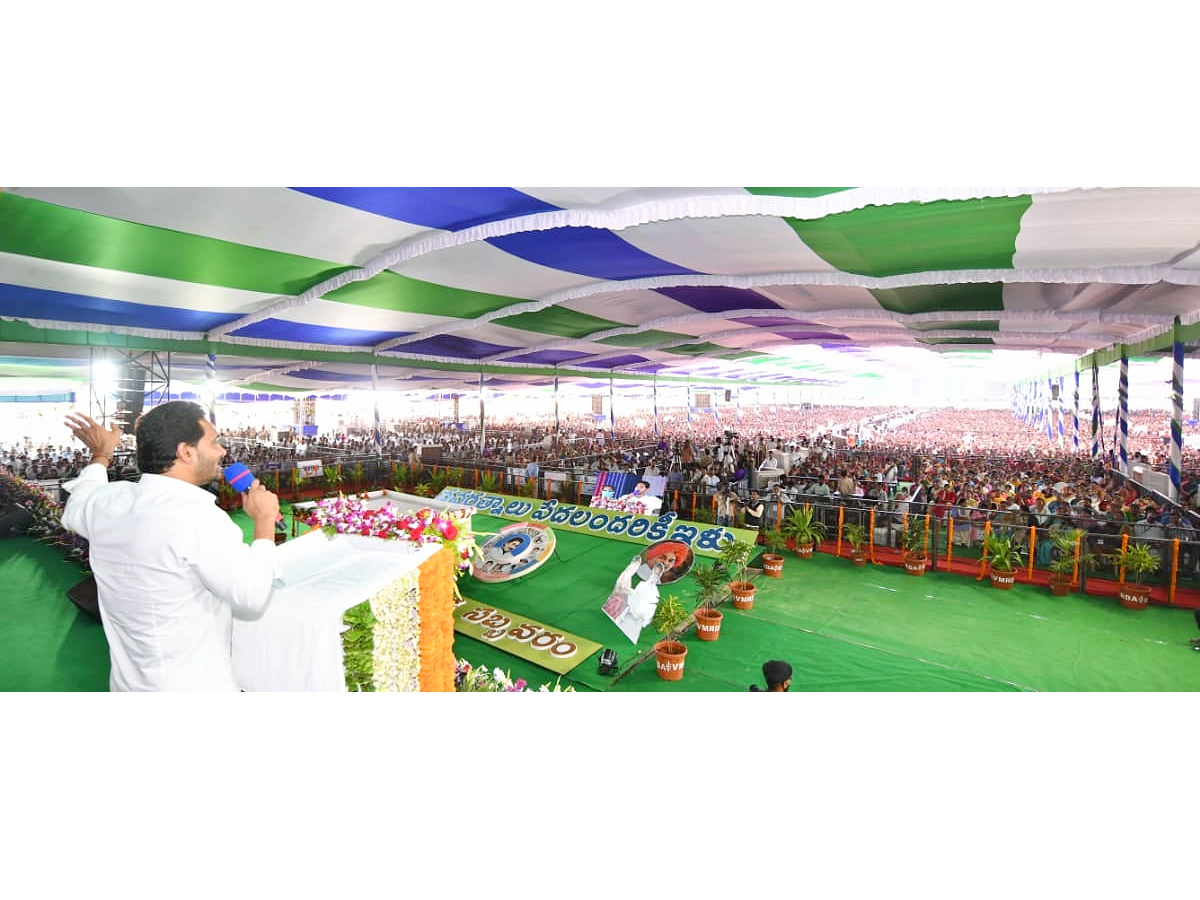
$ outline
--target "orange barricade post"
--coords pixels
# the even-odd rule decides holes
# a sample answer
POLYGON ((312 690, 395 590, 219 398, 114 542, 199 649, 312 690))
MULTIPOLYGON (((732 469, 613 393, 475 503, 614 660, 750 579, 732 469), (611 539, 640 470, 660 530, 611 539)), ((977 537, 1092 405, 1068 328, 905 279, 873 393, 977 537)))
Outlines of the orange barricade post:
POLYGON ((929 555, 929 547, 931 531, 931 514, 927 513, 925 515, 925 532, 923 548, 923 553, 927 558, 929 555))
POLYGON ((1176 537, 1172 542, 1172 560, 1168 594, 1168 602, 1173 604, 1175 601, 1175 593, 1178 568, 1179 552, 1180 541, 1176 537))
POLYGON ((835 556, 840 556, 840 550, 842 539, 842 533, 844 521, 844 507, 839 506, 837 529, 837 536, 835 548, 835 556))
POLYGON ((1037 531, 1036 526, 1029 526, 1029 545, 1027 567, 1027 580, 1032 581, 1032 577, 1033 565, 1035 553, 1037 536, 1037 531))
POLYGON ((869 543, 868 545, 870 562, 875 565, 874 546, 875 515, 876 511, 873 506, 869 512, 869 543))
POLYGON ((987 539, 990 535, 991 529, 991 519, 985 521, 983 537, 982 550, 980 560, 980 568, 977 580, 982 580, 987 570, 987 539))
POLYGON ((1077 536, 1074 549, 1074 563, 1072 585, 1077 585, 1079 581, 1079 571, 1081 547, 1083 538, 1082 534, 1077 536))
POLYGON ((946 563, 947 571, 951 569, 953 553, 954 517, 951 515, 947 517, 947 540, 946 544, 947 554, 946 563))
POLYGON ((474 468, 474 487, 478 489, 479 483, 479 470, 474 468))
POLYGON ((1122 534, 1121 546, 1122 560, 1119 576, 1119 584, 1123 585, 1125 582, 1125 567, 1123 557, 1128 545, 1128 534, 1122 534))
POLYGON ((783 504, 782 499, 776 504, 777 508, 777 516, 776 527, 777 529, 781 528, 782 522, 782 514, 783 504))

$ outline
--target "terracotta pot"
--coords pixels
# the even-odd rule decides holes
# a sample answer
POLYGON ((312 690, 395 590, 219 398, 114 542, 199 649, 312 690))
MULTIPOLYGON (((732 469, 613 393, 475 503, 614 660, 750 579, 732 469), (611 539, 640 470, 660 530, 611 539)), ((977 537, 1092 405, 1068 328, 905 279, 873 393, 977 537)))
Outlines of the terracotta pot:
POLYGON ((672 681, 682 680, 687 649, 682 643, 675 641, 660 641, 654 645, 656 660, 656 670, 660 679, 672 681))
POLYGON ((1127 608, 1137 610, 1147 609, 1149 596, 1151 589, 1146 585, 1126 583, 1119 587, 1118 594, 1121 605, 1127 608))
POLYGON ((696 633, 699 640, 706 641, 715 641, 719 637, 723 615, 720 611, 709 608, 698 608, 695 613, 696 627, 696 633))
POLYGON ((1060 597, 1065 596, 1070 592, 1071 584, 1071 578, 1057 575, 1051 575, 1048 584, 1052 595, 1060 597))
POLYGON ((920 576, 924 574, 928 560, 923 554, 917 554, 906 552, 903 555, 904 567, 907 574, 914 576, 920 576))
POLYGON ((731 594, 733 598, 733 608, 738 609, 747 610, 753 607, 756 589, 753 584, 746 582, 731 582, 730 586, 731 594))
POLYGON ((761 557, 764 575, 775 578, 781 578, 783 569, 784 557, 779 555, 774 554, 764 553, 761 557))
POLYGON ((796 545, 794 549, 795 555, 801 558, 809 558, 813 555, 815 543, 811 543, 804 545, 796 545))
POLYGON ((787 537, 786 540, 786 548, 789 550, 794 552, 796 549, 796 543, 794 537, 787 537))
POLYGON ((867 554, 865 550, 861 549, 851 549, 850 554, 850 558, 855 566, 864 566, 867 561, 867 554))
POLYGON ((993 587, 1004 590, 1011 590, 1015 583, 1015 571, 1002 571, 990 570, 989 574, 993 587))

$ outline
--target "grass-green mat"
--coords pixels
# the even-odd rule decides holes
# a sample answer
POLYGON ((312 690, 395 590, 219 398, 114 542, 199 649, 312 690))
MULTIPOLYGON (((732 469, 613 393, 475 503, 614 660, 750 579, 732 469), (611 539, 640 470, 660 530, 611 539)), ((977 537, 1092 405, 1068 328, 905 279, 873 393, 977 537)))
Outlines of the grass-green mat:
MULTIPOLYGON (((741 691, 761 679, 760 663, 767 658, 784 658, 794 666, 793 691, 1189 691, 1200 689, 1200 655, 1187 645, 1198 633, 1190 610, 1153 605, 1142 613, 1123 609, 1115 600, 1074 594, 1055 599, 1045 588, 1018 584, 1012 591, 997 591, 988 582, 940 572, 914 579, 897 567, 853 567, 848 560, 820 554, 807 562, 787 555, 783 579, 756 578, 759 589, 754 609, 738 612, 725 603, 721 638, 715 642, 700 642, 691 630, 683 640, 689 651, 683 681, 669 682, 657 678, 652 658, 617 679, 598 675, 596 654, 561 679, 578 690, 622 692, 741 691)), ((42 543, 21 537, 0 540, 0 690, 106 691, 109 657, 101 628, 67 601, 65 591, 83 578, 79 566, 42 543)), ((556 556, 531 575, 503 584, 485 584, 465 576, 459 584, 466 595, 591 639, 616 650, 623 669, 650 647, 659 636, 647 630, 635 648, 599 609, 619 572, 638 550, 638 545, 559 531, 556 556)), ((555 683, 555 674, 467 636, 455 634, 455 653, 477 665, 498 666, 536 686, 555 683)), ((476 531, 495 531, 507 522, 477 515, 476 531)), ((687 578, 675 590, 690 601, 695 589, 687 578)), ((246 529, 250 524, 240 512, 234 519, 246 529)))

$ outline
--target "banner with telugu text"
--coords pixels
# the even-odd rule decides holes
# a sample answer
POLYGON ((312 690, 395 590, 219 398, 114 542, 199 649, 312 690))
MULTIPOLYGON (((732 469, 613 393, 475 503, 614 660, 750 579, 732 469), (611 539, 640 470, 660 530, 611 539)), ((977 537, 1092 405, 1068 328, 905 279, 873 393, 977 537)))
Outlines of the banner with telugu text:
POLYGON ((540 500, 452 487, 447 487, 436 497, 438 501, 474 507, 481 513, 508 520, 541 522, 554 528, 645 545, 664 540, 676 540, 687 544, 696 556, 717 557, 722 543, 731 538, 755 544, 758 533, 753 530, 712 525, 679 519, 673 511, 655 516, 640 515, 614 510, 560 503, 554 500, 540 500))
POLYGON ((454 610, 454 627, 456 631, 478 640, 485 641, 504 651, 561 675, 569 672, 600 648, 601 644, 569 633, 519 615, 464 597, 454 610))

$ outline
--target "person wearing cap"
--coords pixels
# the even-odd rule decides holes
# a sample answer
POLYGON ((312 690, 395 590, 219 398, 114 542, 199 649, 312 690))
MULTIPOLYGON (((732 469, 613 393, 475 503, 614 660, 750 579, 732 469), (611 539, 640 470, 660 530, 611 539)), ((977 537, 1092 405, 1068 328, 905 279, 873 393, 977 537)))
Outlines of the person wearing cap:
MULTIPOLYGON (((762 667, 763 677, 766 684, 766 692, 789 692, 792 674, 792 667, 787 662, 779 660, 771 660, 764 663, 762 667)), ((752 692, 765 692, 757 685, 751 685, 749 689, 752 692)))

